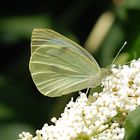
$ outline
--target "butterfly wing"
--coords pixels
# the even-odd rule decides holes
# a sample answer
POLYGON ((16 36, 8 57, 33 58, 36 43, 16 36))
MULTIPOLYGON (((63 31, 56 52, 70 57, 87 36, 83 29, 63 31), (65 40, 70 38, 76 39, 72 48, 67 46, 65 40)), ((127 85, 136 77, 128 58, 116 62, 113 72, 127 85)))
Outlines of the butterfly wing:
POLYGON ((80 52, 87 57, 92 61, 98 65, 98 64, 91 54, 86 50, 82 47, 76 43, 62 35, 52 30, 48 29, 36 29, 36 27, 33 31, 32 35, 31 50, 32 54, 38 47, 49 45, 55 46, 56 45, 67 47, 73 48, 80 52))
MULTIPOLYGON (((71 93, 72 92, 84 89, 90 86, 91 81, 92 81, 92 85, 96 85, 96 79, 94 82, 93 77, 101 71, 100 67, 89 58, 81 48, 80 46, 77 50, 77 46, 72 46, 74 45, 68 43, 67 47, 65 43, 65 38, 63 39, 63 43, 59 37, 57 41, 57 36, 55 37, 56 41, 52 40, 51 41, 54 43, 48 43, 48 39, 50 41, 50 39, 44 37, 41 40, 39 35, 32 43, 34 48, 37 43, 38 47, 32 49, 32 52, 30 60, 30 68, 31 74, 36 85, 39 91, 43 94, 47 96, 53 97, 71 93), (61 42, 59 43, 56 42, 61 42)), ((48 33, 45 30, 46 34, 48 33)))

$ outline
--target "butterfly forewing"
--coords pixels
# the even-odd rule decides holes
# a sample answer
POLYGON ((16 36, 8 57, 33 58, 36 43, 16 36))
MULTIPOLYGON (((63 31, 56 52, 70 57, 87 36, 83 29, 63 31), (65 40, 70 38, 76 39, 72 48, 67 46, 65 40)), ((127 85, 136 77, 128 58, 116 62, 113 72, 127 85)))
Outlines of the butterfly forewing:
POLYGON ((53 46, 58 45, 60 46, 73 48, 80 52, 87 57, 92 61, 98 65, 98 64, 91 54, 82 47, 76 43, 62 35, 52 30, 48 29, 34 29, 32 33, 31 51, 32 53, 39 47, 47 45, 51 45, 53 46))

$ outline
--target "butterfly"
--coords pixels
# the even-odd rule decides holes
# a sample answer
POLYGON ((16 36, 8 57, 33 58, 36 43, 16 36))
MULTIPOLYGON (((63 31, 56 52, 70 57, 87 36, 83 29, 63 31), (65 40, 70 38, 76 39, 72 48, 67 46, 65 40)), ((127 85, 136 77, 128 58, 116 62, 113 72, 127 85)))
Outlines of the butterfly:
POLYGON ((86 50, 82 47, 71 40, 56 32, 52 30, 48 29, 34 29, 32 33, 31 44, 31 55, 29 65, 30 72, 34 82, 37 88, 42 94, 50 97, 54 97, 61 96, 67 94, 87 88, 93 88, 98 85, 101 84, 102 79, 106 76, 111 73, 111 70, 107 69, 101 68, 100 67, 92 55, 86 50))

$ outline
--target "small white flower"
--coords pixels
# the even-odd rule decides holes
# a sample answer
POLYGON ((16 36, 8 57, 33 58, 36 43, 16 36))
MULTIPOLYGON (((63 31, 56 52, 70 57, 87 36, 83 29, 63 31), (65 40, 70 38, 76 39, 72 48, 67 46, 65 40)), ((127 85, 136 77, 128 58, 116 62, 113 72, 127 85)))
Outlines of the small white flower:
POLYGON ((54 117, 50 120, 55 124, 51 125, 45 124, 41 130, 36 130, 36 136, 34 137, 28 132, 24 132, 19 135, 20 140, 74 140, 87 138, 91 140, 123 140, 125 134, 125 130, 120 122, 124 120, 129 112, 134 110, 140 103, 140 59, 134 60, 128 65, 119 66, 117 67, 113 66, 111 70, 112 70, 112 75, 108 76, 102 82, 103 91, 99 93, 96 92, 88 97, 85 93, 80 92, 80 96, 76 100, 76 101, 72 98, 65 108, 59 119, 57 119, 54 117), (119 119, 117 118, 121 115, 119 119))

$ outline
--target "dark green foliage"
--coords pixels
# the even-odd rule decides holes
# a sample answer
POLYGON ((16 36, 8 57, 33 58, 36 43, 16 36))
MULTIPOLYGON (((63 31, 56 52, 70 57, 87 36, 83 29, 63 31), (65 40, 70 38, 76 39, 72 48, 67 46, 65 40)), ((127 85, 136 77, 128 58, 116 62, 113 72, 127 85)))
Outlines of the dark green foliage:
POLYGON ((125 140, 138 140, 140 136, 140 132, 139 134, 140 128, 140 107, 136 107, 138 108, 136 109, 129 114, 126 120, 125 125, 125 129, 126 133, 125 136, 125 140))
MULTIPOLYGON (((74 0, 69 1, 63 0, 62 2, 55 0, 47 0, 45 1, 41 0, 37 2, 32 0, 29 1, 25 0, 23 1, 9 2, 1 5, 0 34, 0 43, 1 47, 0 54, 0 60, 1 64, 0 71, 0 135, 2 140, 11 140, 5 136, 9 135, 11 139, 16 139, 15 136, 19 133, 19 129, 29 131, 32 129, 41 129, 41 128, 45 122, 50 123, 50 119, 54 116, 59 117, 60 113, 62 112, 65 105, 69 100, 70 96, 77 95, 73 94, 59 98, 51 98, 45 97, 38 92, 31 78, 28 67, 28 64, 30 56, 30 37, 33 28, 38 27, 44 28, 44 27, 53 29, 73 39, 83 45, 85 42, 93 26, 99 17, 106 11, 111 11, 114 16, 114 21, 108 32, 98 47, 96 52, 92 51, 96 59, 101 66, 104 67, 110 64, 118 51, 126 40, 128 43, 121 53, 118 63, 124 63, 140 56, 140 0, 125 0, 125 3, 113 0, 112 1, 104 0, 90 0, 84 1, 78 0, 74 1, 74 0)), ((140 130, 138 126, 137 129, 134 134, 140 130)))

